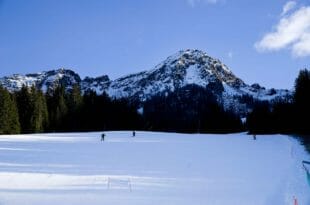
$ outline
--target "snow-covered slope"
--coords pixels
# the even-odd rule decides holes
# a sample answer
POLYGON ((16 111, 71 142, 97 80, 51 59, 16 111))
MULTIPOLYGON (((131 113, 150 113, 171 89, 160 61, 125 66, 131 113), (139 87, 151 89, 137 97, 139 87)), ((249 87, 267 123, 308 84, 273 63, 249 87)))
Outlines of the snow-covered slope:
POLYGON ((305 152, 303 146, 296 140, 287 136, 279 135, 257 136, 257 140, 243 133, 225 135, 201 134, 192 135, 186 134, 141 132, 137 132, 133 139, 131 132, 106 132, 105 142, 100 142, 100 133, 86 133, 46 134, 16 135, 0 135, 0 205, 18 205, 22 204, 37 205, 84 205, 88 204, 95 205, 214 205, 293 205, 293 197, 296 197, 300 205, 310 205, 310 188, 307 184, 306 172, 302 167, 301 160, 310 160, 310 155, 305 152))
POLYGON ((61 69, 53 71, 44 72, 37 74, 23 75, 17 75, 1 78, 0 83, 10 90, 20 89, 23 84, 29 86, 34 85, 45 90, 58 84, 62 84, 70 88, 74 83, 79 83, 83 91, 90 90, 96 91, 99 94, 105 92, 110 96, 114 98, 126 97, 132 100, 142 102, 156 95, 163 93, 168 93, 191 84, 211 89, 218 97, 218 101, 223 104, 226 109, 233 109, 238 113, 245 114, 248 109, 248 105, 241 98, 245 96, 249 96, 255 99, 262 100, 267 100, 271 101, 280 98, 286 98, 291 96, 291 92, 287 90, 266 89, 257 84, 248 85, 242 80, 233 74, 231 70, 219 60, 212 58, 202 51, 189 49, 180 51, 169 57, 154 68, 150 70, 128 75, 111 81, 107 75, 95 78, 86 77, 83 81, 74 71, 61 69))
POLYGON ((86 77, 83 81, 82 80, 80 85, 82 90, 85 91, 90 90, 94 91, 99 94, 100 94, 107 91, 111 83, 111 82, 108 76, 106 75, 102 75, 104 76, 96 77, 97 78, 86 77))

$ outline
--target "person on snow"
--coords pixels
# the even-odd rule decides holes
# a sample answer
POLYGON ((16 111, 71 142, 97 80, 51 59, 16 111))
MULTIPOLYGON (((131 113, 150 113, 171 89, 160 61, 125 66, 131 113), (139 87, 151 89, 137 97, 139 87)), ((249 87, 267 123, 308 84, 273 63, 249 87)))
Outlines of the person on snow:
POLYGON ((103 132, 101 135, 101 141, 104 141, 105 135, 103 132))
POLYGON ((136 133, 137 132, 133 131, 132 137, 135 137, 136 133))

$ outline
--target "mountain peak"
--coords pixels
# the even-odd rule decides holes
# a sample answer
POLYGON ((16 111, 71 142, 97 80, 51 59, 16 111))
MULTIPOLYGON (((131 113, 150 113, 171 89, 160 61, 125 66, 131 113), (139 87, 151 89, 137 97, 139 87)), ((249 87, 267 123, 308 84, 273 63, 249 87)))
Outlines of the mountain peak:
POLYGON ((177 54, 185 57, 191 57, 189 56, 198 57, 208 56, 206 52, 201 50, 195 49, 185 49, 183 50, 179 50, 177 53, 177 54))
POLYGON ((105 75, 95 78, 86 77, 83 81, 78 74, 71 70, 62 68, 34 74, 20 75, 16 74, 11 76, 0 78, 0 84, 12 91, 19 90, 23 85, 28 86, 35 86, 46 92, 48 89, 52 89, 62 84, 69 91, 74 84, 79 84, 83 91, 91 90, 95 91, 99 94, 106 92, 111 98, 119 98, 123 97, 128 98, 133 101, 142 103, 146 100, 160 94, 164 94, 188 87, 197 86, 210 90, 218 97, 218 101, 223 103, 224 107, 229 109, 233 107, 239 113, 247 114, 248 106, 241 100, 245 97, 261 100, 273 100, 291 95, 291 92, 284 90, 266 89, 256 84, 251 86, 246 84, 239 78, 224 64, 219 60, 211 57, 203 51, 195 49, 185 49, 177 52, 160 63, 151 70, 141 72, 124 76, 115 80, 111 80, 105 75))
POLYGON ((195 49, 188 49, 184 50, 181 50, 176 53, 175 54, 168 57, 164 62, 165 63, 174 63, 177 61, 186 61, 194 63, 197 62, 201 62, 205 61, 209 59, 211 59, 211 57, 209 56, 203 51, 195 49))
POLYGON ((165 70, 165 72, 178 73, 186 78, 188 77, 192 78, 194 74, 198 78, 192 80, 198 80, 197 82, 189 81, 202 86, 206 86, 210 81, 220 81, 225 83, 231 86, 239 87, 245 84, 242 80, 236 77, 228 67, 219 60, 211 57, 205 52, 200 50, 194 49, 188 49, 184 50, 180 50, 175 54, 169 57, 161 63, 154 68, 159 69, 165 70))

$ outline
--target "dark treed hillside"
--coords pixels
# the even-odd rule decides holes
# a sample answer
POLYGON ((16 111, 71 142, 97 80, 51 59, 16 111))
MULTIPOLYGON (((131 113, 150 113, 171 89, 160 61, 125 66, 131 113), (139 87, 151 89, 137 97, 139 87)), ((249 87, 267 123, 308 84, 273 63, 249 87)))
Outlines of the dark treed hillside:
POLYGON ((241 131, 243 127, 242 123, 239 118, 232 111, 225 111, 223 107, 217 102, 217 98, 210 89, 206 89, 195 85, 188 85, 188 86, 178 89, 173 92, 156 96, 149 100, 144 105, 144 119, 147 124, 148 128, 152 130, 171 131, 195 133, 200 132, 209 132, 220 133, 241 131))
POLYGON ((250 133, 277 133, 296 134, 305 135, 310 134, 309 118, 310 114, 310 71, 306 69, 301 70, 295 82, 295 90, 294 94, 293 99, 284 101, 278 101, 269 106, 267 102, 256 103, 252 112, 248 115, 247 120, 247 127, 250 133))
POLYGON ((166 95, 159 95, 146 102, 142 105, 138 103, 136 105, 126 99, 112 99, 105 94, 98 95, 93 91, 87 91, 82 95, 80 87, 76 85, 69 91, 62 87, 48 90, 45 95, 39 90, 34 87, 28 88, 24 86, 21 90, 11 94, 6 90, 1 87, 2 99, 1 110, 6 113, 1 116, 5 119, 0 132, 9 134, 16 133, 55 132, 89 131, 108 130, 156 130, 180 132, 214 132, 218 133, 229 132, 234 132, 242 130, 242 124, 239 118, 231 112, 226 111, 219 104, 215 95, 210 90, 197 86, 188 86, 166 95), (144 113, 138 113, 142 106, 144 113))
POLYGON ((87 131, 110 130, 123 130, 125 129, 130 130, 142 128, 141 122, 139 114, 137 113, 136 108, 130 105, 128 101, 124 99, 112 100, 104 93, 101 96, 92 91, 87 91, 83 96, 79 87, 76 84, 70 91, 66 91, 64 87, 58 87, 53 90, 49 90, 46 94, 46 98, 49 117, 49 123, 45 130, 49 132, 56 132, 87 131))
MULTIPOLYGON (((69 90, 62 86, 50 89, 45 94, 35 87, 23 87, 18 91, 11 93, 4 88, 0 87, 0 134, 45 132, 62 132, 108 130, 150 130, 195 133, 218 133, 237 132, 245 129, 238 116, 233 111, 225 110, 219 101, 219 94, 211 89, 193 85, 188 85, 170 92, 165 92, 155 96, 142 103, 134 103, 126 99, 112 99, 106 94, 99 95, 93 91, 86 91, 82 93, 79 85, 75 85, 69 90)), ((305 69, 300 71, 295 83, 295 91, 292 99, 280 100, 271 103, 255 100, 251 97, 243 96, 242 101, 249 101, 253 110, 247 115, 246 128, 250 133, 276 133, 297 134, 305 136, 310 133, 310 126, 308 126, 310 111, 310 71, 305 69)), ((304 142, 308 144, 309 138, 304 137, 304 142)))

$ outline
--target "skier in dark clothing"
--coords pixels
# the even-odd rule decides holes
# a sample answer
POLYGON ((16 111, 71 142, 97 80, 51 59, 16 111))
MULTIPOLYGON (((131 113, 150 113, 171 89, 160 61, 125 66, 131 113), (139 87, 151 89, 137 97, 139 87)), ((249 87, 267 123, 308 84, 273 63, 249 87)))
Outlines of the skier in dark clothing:
POLYGON ((101 135, 101 141, 104 141, 105 135, 103 132, 101 135))
POLYGON ((134 130, 133 133, 132 137, 135 137, 136 133, 134 130))

